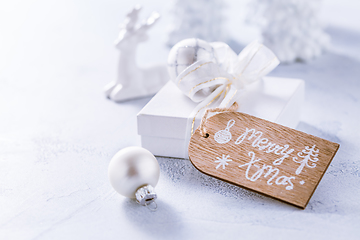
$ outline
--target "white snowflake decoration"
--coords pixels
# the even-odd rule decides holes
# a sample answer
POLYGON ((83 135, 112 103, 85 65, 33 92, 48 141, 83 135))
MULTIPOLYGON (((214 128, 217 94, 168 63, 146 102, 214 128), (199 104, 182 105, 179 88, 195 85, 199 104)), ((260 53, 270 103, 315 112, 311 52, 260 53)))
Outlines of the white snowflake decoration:
POLYGON ((328 48, 330 37, 324 31, 317 16, 320 5, 320 0, 253 0, 248 19, 252 22, 259 24, 262 33, 263 43, 275 53, 281 62, 306 61, 319 56, 328 48))
POLYGON ((225 166, 230 164, 228 162, 232 161, 232 160, 228 158, 231 156, 227 155, 227 157, 224 153, 222 156, 222 158, 218 157, 215 158, 219 160, 215 160, 215 163, 219 163, 216 167, 217 170, 221 165, 224 170, 225 168, 225 166))

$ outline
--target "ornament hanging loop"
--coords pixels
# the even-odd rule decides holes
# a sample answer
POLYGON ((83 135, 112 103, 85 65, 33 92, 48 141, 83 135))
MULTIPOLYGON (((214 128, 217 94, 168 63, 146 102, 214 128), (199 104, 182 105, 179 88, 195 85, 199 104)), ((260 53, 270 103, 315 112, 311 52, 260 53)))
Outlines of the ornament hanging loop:
POLYGON ((225 130, 228 131, 230 131, 230 129, 235 123, 235 119, 234 121, 233 119, 229 121, 225 130))
MULTIPOLYGON (((214 112, 218 113, 227 112, 235 112, 238 108, 239 106, 237 102, 234 102, 230 107, 226 108, 211 108, 206 110, 201 120, 200 127, 199 125, 200 134, 205 138, 206 138, 210 135, 206 132, 205 124, 209 113, 214 112)), ((229 122, 226 129, 230 129, 233 125, 236 122, 229 123, 231 122, 229 122)))
POLYGON ((149 203, 145 203, 145 205, 149 210, 154 212, 155 211, 157 210, 157 203, 154 201, 156 200, 152 201, 149 203), (151 207, 152 206, 154 207, 151 207))

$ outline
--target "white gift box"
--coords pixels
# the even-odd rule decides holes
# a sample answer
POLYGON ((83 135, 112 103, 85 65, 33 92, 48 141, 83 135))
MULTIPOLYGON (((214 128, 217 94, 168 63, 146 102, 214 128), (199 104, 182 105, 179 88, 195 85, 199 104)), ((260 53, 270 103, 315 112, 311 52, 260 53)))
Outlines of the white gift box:
MULTIPOLYGON (((138 124, 138 133, 141 137, 142 146, 150 151, 157 156, 161 156, 179 158, 188 158, 185 149, 185 131, 187 124, 187 119, 197 104, 191 100, 178 89, 173 82, 169 81, 151 100, 138 114, 137 118, 138 124)), ((299 79, 266 77, 262 80, 247 86, 245 91, 241 98, 237 101, 239 105, 238 112, 242 112, 286 126, 295 128, 300 120, 301 107, 304 99, 304 81, 299 79)), ((198 126, 202 116, 197 116, 195 125, 198 126)))

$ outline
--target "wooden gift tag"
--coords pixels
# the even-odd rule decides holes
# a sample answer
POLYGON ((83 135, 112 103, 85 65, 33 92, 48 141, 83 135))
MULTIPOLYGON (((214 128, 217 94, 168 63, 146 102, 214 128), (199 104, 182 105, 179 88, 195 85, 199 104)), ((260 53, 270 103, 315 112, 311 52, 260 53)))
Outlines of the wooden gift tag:
POLYGON ((189 146, 189 157, 194 166, 200 171, 206 174, 239 186, 258 192, 301 208, 305 208, 331 161, 339 148, 339 144, 335 143, 280 125, 247 114, 236 112, 227 112, 218 114, 207 119, 205 126, 209 137, 202 137, 198 128, 191 138, 189 146))

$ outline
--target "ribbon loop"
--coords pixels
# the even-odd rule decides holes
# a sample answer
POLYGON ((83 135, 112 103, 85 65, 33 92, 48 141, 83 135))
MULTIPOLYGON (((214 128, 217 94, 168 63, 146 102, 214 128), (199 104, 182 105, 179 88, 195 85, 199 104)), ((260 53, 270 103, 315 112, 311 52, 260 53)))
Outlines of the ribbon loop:
MULTIPOLYGON (((196 40, 196 46, 178 46, 178 48, 190 49, 194 49, 194 59, 196 59, 198 49, 212 49, 211 54, 204 54, 201 56, 209 56, 200 58, 182 71, 175 79, 172 79, 179 89, 193 101, 198 103, 188 118, 185 134, 185 151, 187 154, 187 146, 191 136, 195 128, 195 121, 198 114, 206 108, 211 107, 228 108, 239 98, 246 85, 250 84, 260 79, 274 69, 279 63, 279 61, 271 50, 256 41, 247 46, 237 55, 227 44, 220 42, 214 42, 209 44, 201 40, 196 40), (206 44, 207 48, 198 45, 199 42, 206 44)), ((177 58, 179 51, 174 51, 177 58)), ((180 66, 176 59, 175 66, 180 66)))
POLYGON ((195 102, 201 102, 206 98, 217 88, 224 85, 231 84, 231 75, 227 72, 223 70, 215 63, 206 59, 195 62, 191 65, 180 74, 176 80, 178 86, 182 92, 195 102))
POLYGON ((237 79, 239 79, 238 81, 245 85, 256 81, 260 79, 266 75, 274 69, 280 62, 272 51, 263 45, 255 41, 244 48, 238 56, 236 66, 233 72, 232 72, 237 79))
POLYGON ((220 107, 228 107, 235 101, 243 88, 247 85, 260 79, 276 67, 280 62, 273 53, 265 46, 257 42, 253 42, 243 49, 238 56, 235 53, 227 44, 220 42, 209 43, 213 48, 215 53, 216 59, 203 59, 195 62, 178 75, 174 81, 182 92, 195 102, 201 102, 208 98, 218 88, 224 89, 224 94, 217 96, 223 99, 220 103, 220 107))

